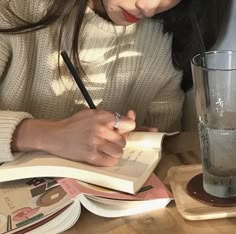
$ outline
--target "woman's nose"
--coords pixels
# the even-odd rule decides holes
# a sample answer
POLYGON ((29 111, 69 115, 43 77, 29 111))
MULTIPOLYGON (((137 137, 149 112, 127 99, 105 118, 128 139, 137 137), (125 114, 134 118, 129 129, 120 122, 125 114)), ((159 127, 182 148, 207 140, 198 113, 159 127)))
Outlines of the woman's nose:
POLYGON ((143 15, 147 17, 151 17, 155 15, 157 13, 159 4, 160 2, 160 0, 137 0, 135 6, 136 4, 136 7, 140 10, 143 15))

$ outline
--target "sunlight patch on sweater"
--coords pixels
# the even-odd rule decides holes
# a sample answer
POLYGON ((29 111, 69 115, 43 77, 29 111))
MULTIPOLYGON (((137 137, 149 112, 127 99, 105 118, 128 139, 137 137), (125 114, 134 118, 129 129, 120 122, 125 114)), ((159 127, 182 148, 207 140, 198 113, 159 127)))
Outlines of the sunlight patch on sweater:
POLYGON ((130 58, 135 57, 133 58, 137 59, 137 57, 142 57, 142 53, 137 51, 123 51, 118 54, 120 55, 115 55, 106 60, 107 61, 103 64, 109 64, 111 62, 115 62, 122 58, 130 58))
MULTIPOLYGON (((47 56, 47 64, 50 68, 54 70, 54 69, 58 69, 58 52, 56 51, 52 53, 47 56)), ((63 63, 62 59, 61 58, 60 61, 60 67, 63 63)))
POLYGON ((73 80, 68 78, 69 77, 61 77, 61 79, 60 80, 56 80, 52 81, 51 87, 57 97, 58 96, 63 95, 64 93, 75 89, 74 85, 74 81, 73 80))

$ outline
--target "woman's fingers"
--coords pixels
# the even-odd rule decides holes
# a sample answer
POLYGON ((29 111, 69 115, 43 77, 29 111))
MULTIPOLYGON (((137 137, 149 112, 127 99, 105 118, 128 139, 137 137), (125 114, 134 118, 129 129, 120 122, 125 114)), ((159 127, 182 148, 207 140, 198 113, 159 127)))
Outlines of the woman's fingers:
MULTIPOLYGON (((120 116, 119 120, 117 121, 119 122, 118 125, 117 129, 119 132, 121 134, 132 131, 134 130, 136 126, 135 121, 129 118, 124 116, 120 116)), ((114 116, 114 122, 113 127, 114 129, 114 124, 115 124, 117 120, 116 120, 114 116)))
POLYGON ((121 134, 132 131, 135 129, 136 125, 134 120, 128 117, 120 115, 119 113, 113 113, 101 110, 98 110, 96 114, 96 120, 97 124, 100 124, 108 126, 111 130, 119 130, 117 131, 121 134))
POLYGON ((135 121, 136 117, 136 114, 134 110, 130 110, 126 113, 126 117, 127 117, 135 121))
POLYGON ((97 152, 91 155, 90 156, 89 158, 88 156, 84 162, 94 165, 99 166, 109 167, 114 166, 118 164, 119 158, 113 157, 112 157, 101 151, 97 151, 97 152))
POLYGON ((136 126, 135 118, 136 118, 135 112, 133 110, 129 110, 126 115, 127 116, 120 116, 119 123, 119 125, 118 130, 120 134, 125 134, 130 132, 134 130, 136 126))
POLYGON ((118 146, 122 148, 124 148, 126 144, 126 141, 124 136, 120 134, 116 131, 108 129, 109 130, 104 131, 101 135, 102 138, 108 142, 110 142, 117 145, 118 146))
POLYGON ((50 153, 76 161, 80 161, 99 166, 113 166, 117 164, 119 159, 123 154, 123 149, 126 145, 125 134, 134 130, 135 128, 135 122, 134 120, 135 116, 134 112, 130 111, 127 116, 120 116, 116 117, 115 114, 104 110, 94 110, 88 109, 79 112, 69 118, 56 122, 53 129, 50 133, 47 150, 50 153), (117 128, 113 128, 116 122, 117 128))
POLYGON ((121 156, 122 158, 123 152, 123 148, 122 148, 116 144, 109 142, 104 142, 104 144, 102 144, 97 147, 97 151, 105 154, 105 155, 119 159, 121 156))

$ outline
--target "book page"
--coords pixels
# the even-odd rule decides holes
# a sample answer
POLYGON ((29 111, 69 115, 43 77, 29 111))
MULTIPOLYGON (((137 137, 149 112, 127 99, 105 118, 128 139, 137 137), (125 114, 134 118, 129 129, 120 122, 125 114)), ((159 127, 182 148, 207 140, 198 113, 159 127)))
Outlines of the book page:
POLYGON ((127 145, 124 150, 124 154, 119 160, 118 165, 111 167, 100 167, 65 159, 43 152, 30 152, 26 153, 15 161, 6 163, 0 166, 0 182, 35 177, 65 177, 77 179, 85 182, 92 183, 97 185, 131 193, 135 193, 143 184, 158 164, 161 158, 161 151, 160 147, 162 139, 165 134, 158 132, 133 132, 128 139, 127 145))
MULTIPOLYGON (((21 174, 23 177, 24 173, 30 173, 30 167, 63 166, 61 167, 76 168, 91 171, 98 173, 103 173, 107 175, 115 174, 124 177, 138 177, 147 169, 152 165, 158 163, 161 157, 159 148, 163 137, 165 133, 153 132, 134 132, 130 134, 127 142, 127 146, 125 147, 123 157, 121 157, 117 166, 111 167, 98 167, 83 163, 76 162, 68 160, 48 154, 44 152, 34 152, 26 153, 21 157, 15 161, 4 163, 0 168, 0 182, 5 175, 1 175, 1 169, 10 168, 8 169, 14 168, 27 167, 27 171, 21 174)), ((41 174, 41 171, 36 172, 41 174)), ((63 174, 62 174, 62 176, 68 176, 63 174)), ((43 176, 49 176, 48 174, 43 176)), ((56 177, 60 175, 54 175, 56 177)))
POLYGON ((97 198, 99 197, 93 197, 82 194, 80 196, 80 201, 83 206, 92 213, 104 217, 120 217, 138 214, 153 211, 158 209, 163 208, 172 200, 168 198, 166 198, 143 201, 122 201, 118 200, 116 204, 113 203, 114 200, 103 199, 103 201, 99 200, 98 202, 97 198))
POLYGON ((137 147, 139 148, 134 147, 130 148, 126 147, 124 151, 123 155, 119 160, 118 164, 116 166, 112 167, 103 167, 103 171, 110 174, 114 174, 122 176, 133 177, 139 177, 148 168, 155 163, 157 165, 161 157, 161 155, 159 149, 153 149, 145 148, 137 147))
POLYGON ((173 198, 172 194, 169 191, 159 178, 153 173, 144 184, 140 190, 134 195, 129 194, 120 192, 102 187, 90 184, 80 181, 72 179, 67 178, 59 179, 57 181, 70 197, 75 198, 81 193, 87 194, 100 197, 112 199, 125 200, 139 201, 144 200, 148 200, 166 198, 173 198))
POLYGON ((147 148, 151 149, 152 148, 156 149, 160 149, 161 147, 162 140, 165 133, 157 132, 143 132, 139 131, 141 132, 131 132, 128 138, 127 145, 126 143, 126 148, 131 148, 135 147, 142 148, 147 148))
POLYGON ((44 178, 34 178, 32 179, 15 181, 0 184, 0 233, 8 232, 22 228, 26 227, 36 222, 38 222, 53 213, 69 205, 72 201, 71 199, 59 185, 54 179, 44 178))
MULTIPOLYGON (((33 177, 47 177, 51 176, 56 177, 66 177, 78 179, 83 180, 88 177, 88 171, 90 176, 94 176, 99 174, 99 176, 105 175, 106 176, 114 176, 118 178, 134 178, 135 180, 145 172, 150 166, 154 167, 158 163, 160 159, 159 151, 156 149, 129 148, 124 150, 123 157, 119 159, 118 165, 111 167, 99 167, 83 163, 72 161, 42 152, 28 153, 23 156, 15 161, 3 164, 0 168, 0 181, 6 181, 26 178, 33 177)), ((98 178, 94 177, 95 181, 98 178)))
POLYGON ((161 159, 161 146, 164 135, 172 135, 177 134, 177 132, 166 134, 168 133, 156 132, 132 132, 129 136, 123 155, 120 159, 117 166, 104 168, 103 169, 106 173, 111 173, 122 176, 132 177, 136 178, 142 175, 151 166, 155 167, 161 159))

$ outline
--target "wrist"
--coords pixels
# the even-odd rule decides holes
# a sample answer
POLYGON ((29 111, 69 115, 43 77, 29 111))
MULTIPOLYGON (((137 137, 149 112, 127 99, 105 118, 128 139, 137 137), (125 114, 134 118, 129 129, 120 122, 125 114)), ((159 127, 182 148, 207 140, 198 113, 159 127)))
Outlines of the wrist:
POLYGON ((30 119, 25 119, 19 124, 18 124, 16 129, 13 135, 11 146, 12 151, 18 151, 24 152, 41 150, 43 151, 47 151, 49 140, 47 136, 52 132, 55 124, 55 122, 50 120, 30 119))

